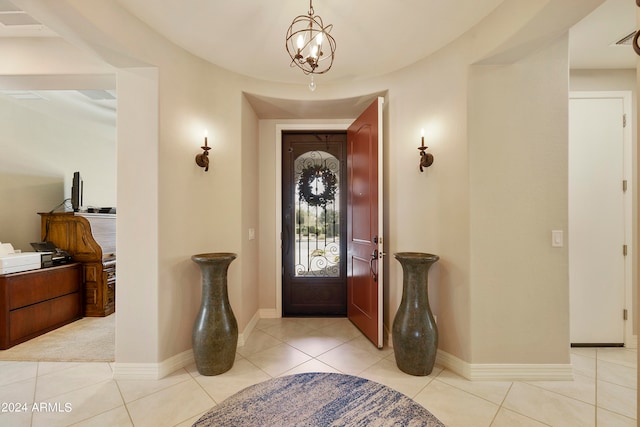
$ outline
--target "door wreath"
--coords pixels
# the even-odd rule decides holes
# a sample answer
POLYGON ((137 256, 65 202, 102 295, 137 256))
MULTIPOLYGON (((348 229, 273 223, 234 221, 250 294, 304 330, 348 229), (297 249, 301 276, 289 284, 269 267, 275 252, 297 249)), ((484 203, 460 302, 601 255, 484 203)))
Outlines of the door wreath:
POLYGON ((334 200, 337 189, 337 177, 329 168, 319 165, 309 165, 303 169, 298 183, 299 189, 299 195, 308 205, 326 207, 326 204, 334 200))

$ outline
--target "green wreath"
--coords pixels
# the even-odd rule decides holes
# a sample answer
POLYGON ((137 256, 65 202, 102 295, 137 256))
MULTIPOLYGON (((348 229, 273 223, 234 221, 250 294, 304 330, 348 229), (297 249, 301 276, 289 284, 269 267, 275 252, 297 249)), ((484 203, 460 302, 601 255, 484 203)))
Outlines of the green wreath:
POLYGON ((309 206, 319 206, 326 207, 327 203, 334 200, 338 181, 336 175, 326 167, 318 165, 310 165, 303 169, 298 183, 299 189, 299 195, 309 206), (315 179, 320 179, 323 187, 323 191, 316 193, 317 189, 314 185, 315 179))

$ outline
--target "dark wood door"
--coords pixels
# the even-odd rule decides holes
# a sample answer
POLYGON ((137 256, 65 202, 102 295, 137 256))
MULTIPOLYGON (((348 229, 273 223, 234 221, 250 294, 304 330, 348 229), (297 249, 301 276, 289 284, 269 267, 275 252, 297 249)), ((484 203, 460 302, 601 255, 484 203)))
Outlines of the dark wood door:
POLYGON ((346 147, 346 131, 332 132, 283 132, 282 165, 282 210, 283 308, 283 316, 300 316, 321 315, 346 316, 346 195, 345 187, 346 171, 345 157, 346 147))
POLYGON ((383 223, 382 212, 382 108, 383 98, 377 98, 347 130, 347 172, 348 196, 347 219, 347 306, 349 319, 380 349, 383 345, 383 298, 382 227, 383 223))

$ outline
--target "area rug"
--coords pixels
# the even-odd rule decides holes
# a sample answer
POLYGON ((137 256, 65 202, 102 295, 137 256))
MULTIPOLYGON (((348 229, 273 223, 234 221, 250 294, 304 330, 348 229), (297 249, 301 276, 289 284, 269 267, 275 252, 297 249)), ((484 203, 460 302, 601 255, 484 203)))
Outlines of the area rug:
POLYGON ((41 361, 92 362, 109 362, 114 361, 115 353, 115 313, 106 317, 85 317, 35 338, 5 350, 0 350, 0 360, 9 361, 41 361))
POLYGON ((365 426, 369 427, 386 426, 444 426, 435 416, 406 396, 384 385, 362 378, 348 375, 331 373, 305 373, 272 379, 249 387, 228 398, 205 414, 193 425, 194 427, 217 426, 276 426, 280 427, 299 426, 365 426))

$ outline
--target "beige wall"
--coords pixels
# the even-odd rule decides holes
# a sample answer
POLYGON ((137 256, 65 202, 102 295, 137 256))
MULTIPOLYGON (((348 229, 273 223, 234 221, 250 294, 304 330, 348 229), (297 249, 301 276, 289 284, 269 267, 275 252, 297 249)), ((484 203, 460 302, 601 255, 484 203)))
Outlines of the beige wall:
POLYGON ((471 263, 470 269, 473 363, 569 363, 569 301, 567 248, 551 248, 551 229, 568 231, 567 189, 568 171, 568 96, 568 37, 564 36, 550 46, 512 64, 475 66, 471 69, 469 91, 469 160, 471 189, 470 230, 471 263))
POLYGON ((239 324, 243 331, 251 320, 258 315, 260 290, 259 272, 260 266, 260 256, 258 240, 259 234, 260 208, 259 176, 260 166, 264 160, 259 156, 259 131, 258 120, 256 115, 245 97, 241 95, 242 138, 241 143, 241 187, 242 191, 241 212, 241 226, 239 232, 242 256, 238 261, 241 265, 242 276, 241 281, 241 287, 238 293, 238 301, 242 301, 243 308, 240 314, 239 324), (251 229, 253 237, 249 236, 251 229))
POLYGON ((567 96, 566 33, 570 25, 599 2, 550 0, 541 2, 506 1, 491 16, 459 40, 409 68, 376 79, 321 85, 313 94, 303 85, 278 85, 237 76, 192 57, 156 35, 119 9, 116 2, 67 0, 52 5, 23 1, 28 11, 79 46, 88 49, 119 69, 118 150, 118 303, 117 364, 162 362, 190 349, 191 331, 200 296, 200 274, 190 255, 201 252, 232 251, 240 255, 229 270, 230 299, 243 332, 258 309, 275 310, 275 232, 274 195, 277 191, 273 123, 264 123, 242 97, 243 92, 286 99, 335 100, 382 92, 387 93, 385 111, 388 266, 387 326, 391 322, 400 300, 402 271, 391 253, 412 250, 436 253, 441 256, 430 277, 431 301, 438 317, 441 350, 468 363, 568 363, 568 287, 565 253, 550 250, 549 233, 552 228, 566 228, 566 179, 566 100, 567 96), (422 175, 417 169, 419 134, 421 127, 435 130, 426 143, 435 157, 435 164, 422 175), (201 144, 203 127, 209 130, 213 158, 211 170, 205 173, 193 162, 201 144), (538 148, 550 157, 545 166, 551 174, 538 183, 525 179, 527 170, 541 176, 533 160, 538 148), (497 208, 505 224, 486 217, 495 207, 482 196, 488 193, 508 206, 497 208), (510 249, 508 233, 517 233, 517 248, 526 250, 526 260, 510 249), (522 189, 534 193, 535 203, 522 197, 511 200, 522 189), (257 226, 258 241, 248 241, 248 228, 257 226), (525 216, 508 216, 509 209, 525 216), (498 158, 483 160, 492 152, 498 158))
MULTIPOLYGON (((637 59, 636 64, 636 94, 640 92, 640 59, 637 59)), ((640 123, 640 105, 636 99, 635 109, 636 107, 636 123, 640 123)), ((640 419, 640 393, 637 393, 637 412, 636 419, 640 419)), ((640 7, 638 7, 636 14, 636 21, 640 29, 640 7)), ((634 160, 636 164, 640 164, 640 149, 636 153, 636 157, 634 160)), ((640 307, 640 293, 636 293, 636 307, 640 307)), ((636 241, 640 241, 640 236, 637 234, 640 233, 640 228, 636 228, 636 234, 634 237, 636 241)), ((636 331, 640 330, 640 316, 637 316, 636 323, 636 331)), ((636 256, 636 265, 640 265, 640 251, 637 251, 636 256)), ((638 135, 635 136, 636 148, 638 145, 638 135)), ((640 370, 638 370, 638 382, 640 382, 640 370)), ((636 181, 637 183, 637 170, 634 170, 636 181)), ((640 365, 640 353, 638 353, 638 361, 640 365)), ((636 199, 638 196, 638 190, 636 190, 636 199)), ((636 217, 636 225, 637 223, 637 215, 636 217)), ((637 286, 637 281, 635 285, 637 286)))

